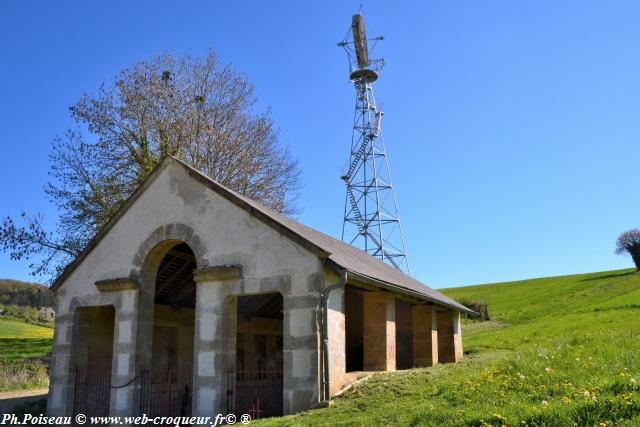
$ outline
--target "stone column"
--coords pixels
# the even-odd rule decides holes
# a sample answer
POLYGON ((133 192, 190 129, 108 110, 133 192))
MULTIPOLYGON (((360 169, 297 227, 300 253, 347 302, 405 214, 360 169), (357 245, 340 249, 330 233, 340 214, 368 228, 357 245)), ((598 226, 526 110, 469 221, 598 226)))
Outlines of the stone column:
POLYGON ((395 328, 395 300, 390 293, 378 291, 379 292, 363 292, 363 369, 366 371, 394 371, 396 368, 396 350, 395 341, 396 337, 395 328))
POLYGON ((283 295, 283 414, 289 414, 308 409, 318 401, 321 380, 318 375, 319 371, 319 337, 316 325, 316 317, 319 304, 319 297, 315 295, 283 295))
POLYGON ((437 315, 438 341, 438 361, 444 363, 455 363, 462 359, 463 354, 460 324, 460 311, 439 311, 437 315))
POLYGON ((435 307, 428 305, 412 305, 413 345, 413 367, 421 367, 432 366, 438 362, 438 339, 437 316, 435 307))
POLYGON ((74 320, 74 312, 62 312, 59 304, 56 313, 51 363, 50 382, 47 406, 47 416, 68 416, 72 415, 73 407, 73 376, 71 358, 71 350, 73 338, 74 320))
POLYGON ((233 294, 238 292, 241 276, 241 267, 225 265, 194 270, 194 278, 196 285, 196 305, 195 316, 193 380, 193 416, 211 416, 220 413, 225 414, 227 407, 227 383, 229 372, 235 369, 236 314, 236 298, 233 294))
POLYGON ((328 336, 330 397, 332 396, 342 388, 344 381, 344 377, 346 370, 345 326, 344 295, 344 288, 335 289, 329 294, 327 319, 328 325, 328 336))
POLYGON ((136 373, 136 346, 138 290, 138 284, 131 279, 120 279, 112 281, 97 282, 96 285, 101 292, 112 292, 118 296, 115 303, 115 317, 112 368, 110 406, 110 415, 123 416, 129 416, 137 414, 139 405, 138 399, 139 393, 139 381, 135 381, 136 373))

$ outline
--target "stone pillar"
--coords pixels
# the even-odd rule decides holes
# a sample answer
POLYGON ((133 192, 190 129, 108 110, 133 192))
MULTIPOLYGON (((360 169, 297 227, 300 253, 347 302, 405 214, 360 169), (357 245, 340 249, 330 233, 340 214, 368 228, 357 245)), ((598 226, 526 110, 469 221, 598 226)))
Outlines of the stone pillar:
POLYGON ((438 363, 438 334, 437 313, 435 307, 428 305, 414 305, 410 307, 413 324, 413 367, 418 368, 426 366, 432 366, 438 363))
POLYGON ((73 376, 71 358, 71 351, 74 328, 74 312, 63 312, 58 304, 58 309, 56 313, 50 373, 50 382, 47 406, 47 416, 68 416, 72 415, 73 407, 73 376))
POLYGON ((439 311, 437 315, 438 341, 438 361, 444 363, 455 363, 462 359, 463 354, 460 324, 460 311, 439 311))
POLYGON ((413 367, 421 367, 432 366, 438 362, 438 339, 437 316, 435 307, 428 305, 412 305, 413 345, 413 367))
POLYGON ((111 389, 110 414, 120 416, 130 416, 138 413, 139 381, 132 381, 136 376, 136 366, 135 362, 136 350, 137 300, 137 291, 123 291, 120 305, 116 307, 115 320, 114 342, 111 385, 115 387, 111 389))
POLYGON ((194 343, 193 384, 193 416, 211 416, 220 413, 225 414, 227 406, 227 382, 229 371, 235 370, 236 312, 236 298, 234 294, 239 290, 242 269, 238 266, 219 266, 194 270, 194 279, 196 283, 196 301, 194 343))
POLYGON ((335 289, 329 293, 327 323, 328 321, 328 336, 330 397, 334 395, 342 388, 346 371, 345 324, 344 297, 344 288, 335 289))
POLYGON ((321 383, 319 376, 319 336, 316 324, 319 305, 319 296, 306 294, 297 296, 289 295, 283 295, 283 414, 290 414, 309 409, 313 405, 318 402, 321 383))
POLYGON ((395 326, 395 300, 390 293, 380 292, 363 292, 363 369, 366 371, 394 371, 396 368, 396 350, 395 341, 396 337, 395 326))

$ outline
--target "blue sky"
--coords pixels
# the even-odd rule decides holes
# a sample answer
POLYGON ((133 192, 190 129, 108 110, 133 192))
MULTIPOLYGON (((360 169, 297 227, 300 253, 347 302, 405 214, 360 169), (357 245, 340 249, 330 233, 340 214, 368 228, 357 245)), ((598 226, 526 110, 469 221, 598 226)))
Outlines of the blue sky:
MULTIPOLYGON (((640 201, 638 197, 640 142, 640 3, 632 1, 602 2, 593 1, 323 2, 264 1, 218 2, 142 1, 138 2, 0 1, 0 216, 17 215, 21 209, 43 212, 52 224, 56 214, 43 194, 52 139, 73 125, 67 110, 85 90, 90 92, 138 59, 165 52, 198 54, 210 47, 255 83, 263 109, 270 105, 282 142, 290 147, 303 169, 299 221, 339 238, 345 193, 339 169, 347 163, 354 98, 345 55, 336 45, 348 29, 351 15, 362 5, 369 33, 387 36, 374 53, 384 56, 387 64, 375 86, 376 98, 386 111, 383 129, 413 274, 433 288, 630 267, 630 259, 612 254, 618 233, 640 225, 640 201)), ((0 276, 29 280, 26 263, 15 263, 0 253, 0 276)))

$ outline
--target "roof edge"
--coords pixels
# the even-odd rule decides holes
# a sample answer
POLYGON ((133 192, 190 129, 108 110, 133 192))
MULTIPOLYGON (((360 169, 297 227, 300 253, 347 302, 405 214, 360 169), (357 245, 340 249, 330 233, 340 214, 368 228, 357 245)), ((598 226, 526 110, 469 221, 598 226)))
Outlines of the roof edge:
POLYGON ((476 314, 476 312, 459 303, 451 304, 412 290, 390 283, 347 269, 347 274, 365 283, 384 289, 399 293, 418 298, 422 300, 428 301, 440 306, 451 308, 469 314, 476 314))
POLYGON ((222 197, 238 206, 270 227, 283 234, 293 241, 322 259, 327 259, 331 254, 306 239, 287 227, 274 220, 248 203, 240 196, 197 170, 171 155, 167 155, 163 158, 149 175, 143 181, 117 211, 116 213, 92 239, 77 257, 66 266, 49 288, 55 292, 61 285, 99 243, 115 224, 129 209, 141 195, 155 180, 166 167, 171 163, 178 165, 191 177, 222 197))
POLYGON ((170 163, 173 158, 172 156, 165 156, 154 169, 143 181, 129 197, 117 211, 114 215, 90 241, 78 256, 67 265, 54 281, 50 288, 51 290, 56 291, 60 286, 100 242, 104 237, 140 196, 144 192, 166 167, 170 163))
POLYGON ((329 257, 331 253, 326 251, 284 225, 276 221, 243 199, 246 197, 236 193, 203 174, 199 171, 176 158, 171 156, 171 158, 179 165, 193 178, 204 185, 208 188, 227 200, 233 203, 261 221, 268 226, 283 234, 294 242, 308 250, 323 260, 329 257))

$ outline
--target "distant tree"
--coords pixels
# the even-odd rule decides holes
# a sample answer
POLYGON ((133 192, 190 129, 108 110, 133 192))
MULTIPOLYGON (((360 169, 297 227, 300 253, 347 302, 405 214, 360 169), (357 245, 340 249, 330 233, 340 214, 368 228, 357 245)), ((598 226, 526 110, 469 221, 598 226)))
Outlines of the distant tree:
POLYGON ((640 229, 631 229, 620 234, 617 240, 615 254, 623 254, 627 253, 631 256, 634 263, 637 271, 640 271, 640 229))
POLYGON ((48 288, 41 285, 5 279, 0 279, 0 303, 10 305, 25 306, 29 306, 38 308, 43 307, 54 307, 55 301, 53 292, 48 288))
POLYGON ((42 324, 48 325, 53 323, 55 319, 55 312, 52 308, 48 307, 43 307, 38 309, 37 319, 37 323, 42 324))
POLYGON ((41 215, 22 212, 20 224, 9 216, 0 226, 0 248, 9 253, 12 259, 31 259, 31 275, 53 277, 84 248, 166 154, 175 156, 222 184, 275 210, 287 214, 294 213, 293 203, 299 184, 299 168, 287 149, 278 144, 278 132, 268 112, 257 114, 253 109, 257 101, 253 85, 241 74, 228 65, 220 65, 213 51, 209 51, 202 57, 164 55, 141 61, 122 71, 110 84, 102 84, 96 94, 85 94, 69 110, 78 127, 55 139, 50 157, 52 179, 44 190, 60 213, 56 229, 52 231, 46 228, 41 215))
POLYGON ((472 301, 460 300, 459 302, 463 305, 469 308, 475 312, 475 314, 465 314, 466 318, 474 321, 478 321, 482 322, 491 320, 489 315, 488 306, 487 302, 479 301, 472 301))

